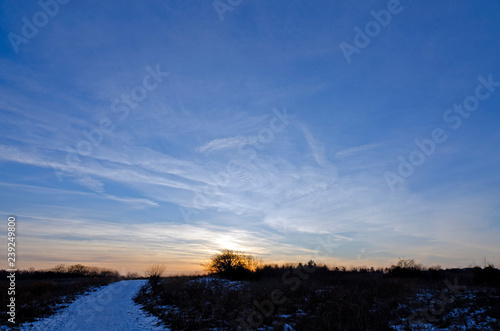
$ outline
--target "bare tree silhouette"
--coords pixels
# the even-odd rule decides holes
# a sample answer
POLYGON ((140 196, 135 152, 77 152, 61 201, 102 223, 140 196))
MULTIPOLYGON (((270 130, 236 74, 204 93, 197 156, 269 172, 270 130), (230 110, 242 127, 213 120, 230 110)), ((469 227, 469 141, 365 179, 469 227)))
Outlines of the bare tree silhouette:
POLYGON ((146 268, 145 272, 145 276, 149 278, 149 280, 150 284, 153 289, 156 289, 162 276, 166 269, 165 265, 154 264, 146 268))
POLYGON ((215 255, 207 262, 203 265, 206 271, 211 273, 220 275, 223 277, 231 279, 239 279, 243 278, 257 269, 258 263, 257 259, 251 255, 227 249, 215 255))

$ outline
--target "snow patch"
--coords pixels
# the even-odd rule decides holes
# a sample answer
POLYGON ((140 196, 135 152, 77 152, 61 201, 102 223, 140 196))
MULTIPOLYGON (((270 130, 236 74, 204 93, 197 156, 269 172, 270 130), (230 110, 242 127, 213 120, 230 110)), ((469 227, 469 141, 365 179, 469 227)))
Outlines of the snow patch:
POLYGON ((140 307, 134 303, 133 298, 140 288, 145 284, 146 280, 128 280, 111 284, 98 290, 79 297, 72 303, 54 315, 45 319, 42 319, 32 323, 25 323, 20 326, 20 330, 40 330, 63 331, 69 330, 76 331, 95 331, 128 330, 132 331, 147 330, 155 331, 158 330, 169 330, 161 325, 157 318, 146 313, 140 307))

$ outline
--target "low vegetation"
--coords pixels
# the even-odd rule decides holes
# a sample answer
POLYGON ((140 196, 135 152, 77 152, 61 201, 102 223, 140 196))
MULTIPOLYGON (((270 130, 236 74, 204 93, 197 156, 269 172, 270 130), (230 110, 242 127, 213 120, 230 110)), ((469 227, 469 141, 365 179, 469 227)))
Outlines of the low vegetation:
MULTIPOLYGON (((136 296, 135 301, 148 311, 159 318, 172 330, 392 330, 443 329, 500 330, 500 271, 491 264, 458 269, 443 269, 438 266, 428 268, 410 259, 401 259, 388 268, 350 267, 318 265, 312 260, 305 263, 281 265, 262 265, 252 255, 226 250, 215 255, 204 265, 208 274, 204 276, 163 277, 166 267, 162 265, 151 265, 144 272, 149 280, 136 296)), ((24 323, 53 314, 57 309, 68 304, 78 295, 124 278, 115 271, 76 264, 71 266, 60 265, 49 270, 31 270, 18 272, 16 276, 16 293, 17 323, 24 323)), ((8 301, 7 290, 0 293, 0 304, 6 306, 8 301)), ((1 321, 5 326, 8 317, 4 309, 1 321)), ((7 271, 0 271, 0 277, 6 280, 7 271)), ((138 274, 129 274, 128 278, 138 278, 138 274)), ((4 285, 8 286, 7 281, 0 281, 4 285)))
MULTIPOLYGON (((439 267, 426 268, 412 260, 402 259, 389 268, 354 268, 318 266, 312 261, 295 265, 265 265, 253 267, 226 262, 228 257, 239 262, 238 252, 223 251, 220 256, 214 256, 208 266, 220 265, 227 267, 209 269, 210 275, 203 277, 164 277, 155 289, 150 286, 143 287, 135 300, 151 313, 163 320, 166 325, 173 330, 391 330, 406 330, 437 327, 445 329, 457 327, 473 330, 500 328, 500 271, 492 266, 443 270, 439 267)), ((243 254, 242 261, 248 260, 248 256, 243 254)))
MULTIPOLYGON (((78 264, 69 266, 60 265, 48 270, 23 270, 16 272, 16 324, 33 321, 38 318, 46 317, 55 313, 57 309, 73 301, 76 296, 85 292, 94 290, 102 286, 121 279, 117 271, 78 264)), ((7 278, 8 272, 4 270, 0 270, 0 282, 2 290, 0 294, 0 305, 5 308, 10 300, 6 289, 9 287, 7 278)), ((8 317, 6 309, 2 309, 0 323, 2 325, 8 325, 8 317)))
POLYGON ((150 265, 145 271, 145 275, 149 282, 149 286, 155 290, 158 286, 161 278, 166 269, 166 266, 162 265, 150 265))

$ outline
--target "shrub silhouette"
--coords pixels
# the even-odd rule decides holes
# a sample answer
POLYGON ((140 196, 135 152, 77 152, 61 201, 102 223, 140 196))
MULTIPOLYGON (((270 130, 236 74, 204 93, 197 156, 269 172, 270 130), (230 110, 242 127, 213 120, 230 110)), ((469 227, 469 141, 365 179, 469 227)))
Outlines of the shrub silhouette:
POLYGON ((158 287, 161 277, 165 271, 166 268, 165 265, 161 265, 155 264, 157 265, 150 265, 145 271, 145 276, 148 277, 149 281, 150 284, 153 290, 154 290, 158 287))
POLYGON ((244 253, 226 249, 215 255, 208 262, 203 265, 206 271, 213 274, 217 274, 227 279, 238 280, 250 277, 251 274, 256 270, 258 263, 256 259, 252 255, 244 254, 244 253))
POLYGON ((482 268, 478 266, 477 266, 472 269, 473 275, 473 280, 475 284, 485 284, 492 285, 496 283, 496 282, 500 283, 500 270, 496 269, 492 263, 486 265, 486 266, 482 268))
POLYGON ((140 278, 140 277, 139 273, 135 272, 128 272, 125 277, 127 279, 136 279, 140 278))
POLYGON ((414 259, 408 259, 400 258, 397 264, 392 266, 390 270, 391 274, 396 277, 418 277, 422 275, 423 267, 421 264, 417 264, 414 259))

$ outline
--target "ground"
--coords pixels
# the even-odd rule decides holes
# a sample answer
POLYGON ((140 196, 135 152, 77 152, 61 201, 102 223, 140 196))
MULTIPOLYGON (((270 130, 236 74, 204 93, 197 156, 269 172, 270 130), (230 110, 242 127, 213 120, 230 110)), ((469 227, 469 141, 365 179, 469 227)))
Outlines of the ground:
POLYGON ((159 325, 158 319, 146 313, 137 305, 133 302, 133 298, 140 288, 145 284, 146 280, 128 280, 114 283, 97 291, 80 297, 68 306, 53 316, 31 323, 26 323, 20 326, 20 330, 82 331, 92 331, 99 330, 103 331, 112 330, 116 331, 151 330, 166 330, 166 328, 159 325))

